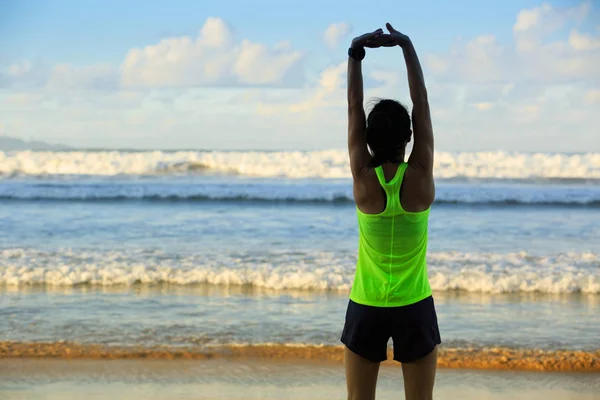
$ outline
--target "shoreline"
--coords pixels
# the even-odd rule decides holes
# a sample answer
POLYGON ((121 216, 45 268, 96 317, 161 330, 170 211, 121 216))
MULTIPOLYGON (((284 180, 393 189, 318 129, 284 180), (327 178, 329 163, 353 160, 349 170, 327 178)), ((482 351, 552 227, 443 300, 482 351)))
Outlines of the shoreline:
MULTIPOLYGON (((311 361, 244 359, 179 360, 141 359, 117 360, 103 359, 22 359, 0 359, 0 397, 4 400, 46 400, 50 399, 71 400, 89 399, 136 400, 179 400, 184 399, 227 400, 328 400, 345 396, 345 377, 343 364, 311 361)), ((595 373, 499 371, 459 369, 440 369, 436 375, 434 398, 442 400, 503 400, 507 398, 517 400, 596 400, 600 385, 595 373)), ((383 400, 397 399, 401 395, 403 380, 400 365, 381 368, 378 379, 377 398, 383 400)))
MULTIPOLYGON (((257 360, 323 362, 337 364, 343 363, 343 346, 295 345, 264 344, 260 345, 229 345, 209 347, 123 347, 65 342, 44 343, 40 342, 21 342, 1 341, 0 346, 0 360, 21 359, 107 360, 208 360, 217 359, 234 360, 253 359, 257 360)), ((503 348, 471 349, 444 348, 440 346, 438 360, 438 368, 445 369, 498 370, 508 370, 550 372, 600 372, 600 350, 590 352, 565 350, 557 351, 535 350, 522 350, 503 348)), ((388 353, 388 360, 382 365, 393 365, 398 364, 391 359, 391 348, 388 353)))

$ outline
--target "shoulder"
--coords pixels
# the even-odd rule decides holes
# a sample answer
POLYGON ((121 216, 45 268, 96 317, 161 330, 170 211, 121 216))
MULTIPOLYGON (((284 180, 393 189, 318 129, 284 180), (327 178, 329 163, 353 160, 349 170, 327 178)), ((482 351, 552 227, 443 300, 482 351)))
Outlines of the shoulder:
POLYGON ((361 189, 365 189, 374 187, 378 185, 378 180, 377 173, 375 168, 365 167, 360 169, 357 173, 353 175, 353 187, 361 189))
POLYGON ((356 204, 360 206, 369 203, 370 195, 378 190, 379 184, 376 171, 374 168, 366 167, 353 176, 353 193, 356 204))
POLYGON ((424 169, 413 166, 409 163, 406 168, 404 176, 403 185, 405 190, 403 190, 403 197, 408 197, 413 201, 421 206, 417 208, 429 207, 435 199, 435 187, 433 174, 432 170, 424 169))

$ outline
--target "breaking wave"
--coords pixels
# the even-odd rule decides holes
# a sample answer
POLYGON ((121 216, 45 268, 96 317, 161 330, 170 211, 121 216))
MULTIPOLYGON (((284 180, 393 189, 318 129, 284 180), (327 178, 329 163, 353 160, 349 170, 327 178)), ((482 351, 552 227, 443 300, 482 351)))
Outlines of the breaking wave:
MULTIPOLYGON (((36 152, 32 151, 0 152, 0 174, 6 177, 23 176, 71 175, 100 176, 135 175, 216 174, 232 174, 251 177, 284 177, 289 179, 308 178, 319 178, 330 179, 351 177, 347 152, 343 150, 326 150, 322 151, 291 151, 271 152, 249 151, 180 151, 174 152, 158 151, 129 152, 125 151, 62 151, 36 152)), ((551 153, 525 153, 496 151, 492 152, 437 152, 435 158, 435 175, 441 179, 496 179, 531 180, 562 180, 571 181, 600 180, 600 153, 571 154, 551 153)))
MULTIPOLYGON (((188 255, 170 254, 157 251, 70 251, 51 252, 19 248, 0 250, 0 285, 13 286, 39 285, 50 286, 80 286, 155 285, 159 284, 182 285, 206 284, 232 286, 249 286, 276 290, 349 291, 353 280, 356 257, 352 252, 275 252, 253 253, 249 252, 214 255, 188 255)), ((548 256, 536 256, 523 252, 503 254, 489 253, 433 252, 428 257, 430 283, 434 291, 459 291, 493 293, 520 292, 600 294, 600 253, 571 253, 548 256)))

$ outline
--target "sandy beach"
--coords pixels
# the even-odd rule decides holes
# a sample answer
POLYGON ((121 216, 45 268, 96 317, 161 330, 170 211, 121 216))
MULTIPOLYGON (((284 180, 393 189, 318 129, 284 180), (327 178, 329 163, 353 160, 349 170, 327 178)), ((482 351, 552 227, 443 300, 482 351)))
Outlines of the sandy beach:
MULTIPOLYGON (((125 400, 146 399, 157 400, 186 399, 308 399, 345 399, 344 373, 342 365, 333 362, 251 359, 157 360, 43 359, 6 359, 0 360, 0 398, 7 400, 49 400, 102 399, 125 400)), ((597 373, 553 373, 440 369, 435 390, 435 399, 493 400, 498 399, 590 400, 599 398, 600 380, 597 373)), ((403 399, 401 370, 398 365, 384 365, 381 370, 377 399, 403 399)))
MULTIPOLYGON (((8 400, 93 399, 226 399, 342 399, 345 395, 345 386, 342 348, 338 346, 283 346, 279 345, 214 347, 202 349, 146 348, 124 348, 68 343, 33 343, 1 342, 0 347, 0 398, 8 400)), ((556 400, 600 398, 600 353, 524 351, 501 349, 471 350, 441 348, 435 399, 533 399, 556 400)), ((399 364, 389 361, 382 364, 378 399, 402 399, 402 376, 399 364)))

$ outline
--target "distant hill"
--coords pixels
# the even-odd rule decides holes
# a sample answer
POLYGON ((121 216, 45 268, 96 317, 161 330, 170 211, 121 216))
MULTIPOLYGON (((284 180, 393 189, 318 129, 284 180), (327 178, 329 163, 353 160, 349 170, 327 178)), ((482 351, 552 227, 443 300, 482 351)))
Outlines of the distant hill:
POLYGON ((8 151, 31 150, 62 150, 69 149, 69 147, 64 145, 59 145, 46 143, 41 141, 25 141, 21 139, 10 137, 4 136, 0 136, 0 151, 8 151))

